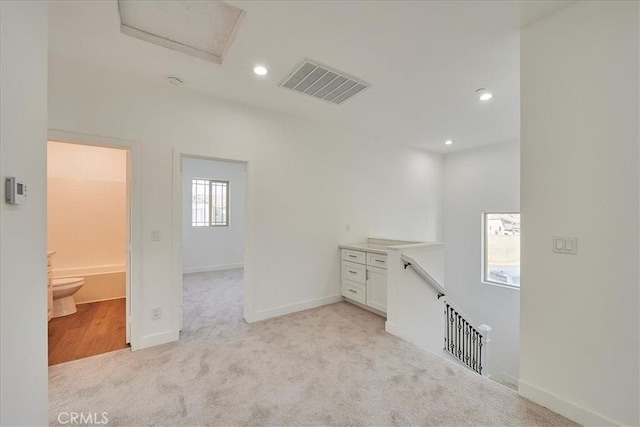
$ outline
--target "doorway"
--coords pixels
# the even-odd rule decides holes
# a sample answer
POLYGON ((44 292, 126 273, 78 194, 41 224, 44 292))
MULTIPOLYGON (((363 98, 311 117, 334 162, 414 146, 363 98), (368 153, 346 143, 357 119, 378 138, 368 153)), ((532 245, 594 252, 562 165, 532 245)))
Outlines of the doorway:
POLYGON ((196 332, 199 327, 209 322, 218 324, 242 322, 244 306, 244 255, 246 210, 247 164, 243 162, 216 159, 197 156, 180 155, 181 187, 181 226, 182 236, 180 248, 181 270, 182 275, 179 317, 181 321, 180 328, 183 337, 196 332))
POLYGON ((129 347, 130 338, 131 238, 131 197, 132 191, 131 152, 128 148, 99 146, 76 143, 49 141, 47 147, 47 212, 49 321, 48 328, 49 365, 61 363, 129 347))

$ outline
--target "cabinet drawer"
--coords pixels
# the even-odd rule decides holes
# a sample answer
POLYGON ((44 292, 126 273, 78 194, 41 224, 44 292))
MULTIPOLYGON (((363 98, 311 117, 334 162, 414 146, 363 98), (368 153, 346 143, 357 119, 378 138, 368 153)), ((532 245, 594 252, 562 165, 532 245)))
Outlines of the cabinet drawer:
POLYGON ((385 255, 373 253, 368 253, 367 256, 367 264, 371 266, 382 268, 387 268, 387 256, 385 255))
POLYGON ((362 304, 366 304, 366 286, 346 280, 342 279, 342 295, 354 301, 358 302, 362 304))
POLYGON ((365 264, 366 260, 366 257, 365 252, 358 251, 346 249, 342 249, 342 258, 343 260, 362 264, 365 264))
POLYGON ((347 279, 354 282, 359 283, 364 285, 366 282, 366 269, 365 265, 358 264, 346 261, 342 261, 342 278, 347 279))

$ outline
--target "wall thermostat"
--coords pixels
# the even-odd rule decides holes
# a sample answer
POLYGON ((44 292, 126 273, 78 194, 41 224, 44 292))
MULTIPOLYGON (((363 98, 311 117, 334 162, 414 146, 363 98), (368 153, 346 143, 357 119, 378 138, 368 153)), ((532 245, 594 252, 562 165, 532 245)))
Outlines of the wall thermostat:
POLYGON ((7 177, 5 181, 5 199, 7 203, 12 204, 22 204, 26 203, 27 192, 27 188, 26 184, 18 180, 14 177, 7 177))

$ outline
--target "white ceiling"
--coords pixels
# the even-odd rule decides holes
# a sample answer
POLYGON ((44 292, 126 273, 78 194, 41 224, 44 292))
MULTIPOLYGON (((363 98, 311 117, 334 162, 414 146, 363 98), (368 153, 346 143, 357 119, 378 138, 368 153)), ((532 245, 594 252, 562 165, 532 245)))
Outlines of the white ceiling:
POLYGON ((180 90, 190 90, 311 119, 341 128, 376 136, 397 143, 403 143, 442 152, 519 139, 519 29, 567 5, 571 1, 378 1, 374 2, 340 1, 229 1, 247 12, 222 65, 189 56, 120 33, 117 0, 103 1, 58 1, 49 3, 50 61, 71 60, 107 69, 114 69, 162 82, 171 74, 185 80, 180 90), (305 56, 372 83, 372 87, 341 105, 334 105, 278 87, 279 83, 305 56), (473 92, 483 86, 495 93, 492 101, 480 103, 473 92), (265 64, 270 74, 261 78, 253 75, 254 64, 265 64), (446 138, 456 141, 452 146, 444 146, 446 138))

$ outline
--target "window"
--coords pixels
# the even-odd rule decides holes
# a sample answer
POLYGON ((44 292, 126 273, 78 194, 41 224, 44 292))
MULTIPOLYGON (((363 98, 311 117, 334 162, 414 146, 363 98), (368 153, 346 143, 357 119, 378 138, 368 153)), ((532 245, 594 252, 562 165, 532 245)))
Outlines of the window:
POLYGON ((483 279, 486 283, 515 287, 520 287, 520 213, 485 213, 483 218, 484 226, 484 240, 483 279))
POLYGON ((197 227, 229 226, 229 182, 204 179, 192 179, 192 226, 197 227))

